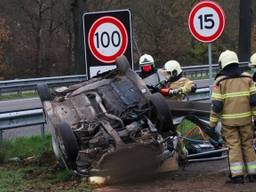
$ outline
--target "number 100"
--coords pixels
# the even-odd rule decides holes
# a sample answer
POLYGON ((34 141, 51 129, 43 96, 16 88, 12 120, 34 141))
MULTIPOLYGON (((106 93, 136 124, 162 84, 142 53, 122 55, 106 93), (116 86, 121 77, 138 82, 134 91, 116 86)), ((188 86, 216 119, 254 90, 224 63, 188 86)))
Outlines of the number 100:
POLYGON ((110 46, 118 47, 119 46, 121 42, 121 38, 120 35, 118 31, 113 31, 112 34, 110 34, 106 32, 98 33, 100 32, 95 33, 97 48, 103 47, 106 48, 110 46))

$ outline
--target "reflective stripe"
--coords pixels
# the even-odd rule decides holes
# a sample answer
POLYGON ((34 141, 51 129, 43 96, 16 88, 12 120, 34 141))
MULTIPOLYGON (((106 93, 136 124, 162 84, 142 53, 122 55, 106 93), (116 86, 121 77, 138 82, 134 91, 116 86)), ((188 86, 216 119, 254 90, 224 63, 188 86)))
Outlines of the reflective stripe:
POLYGON ((243 92, 239 92, 227 93, 223 95, 224 100, 226 98, 238 97, 245 96, 250 96, 250 92, 249 91, 245 91, 243 92))
POLYGON ((250 87, 250 92, 256 92, 256 87, 252 86, 254 87, 250 87))
POLYGON ((252 113, 250 112, 246 112, 244 113, 230 114, 222 114, 222 119, 230 119, 243 118, 252 116, 252 113))
POLYGON ((256 162, 248 162, 247 164, 248 174, 256 174, 256 162))
POLYGON ((241 162, 238 162, 234 163, 230 163, 230 170, 232 175, 243 175, 244 171, 244 164, 241 162))
POLYGON ((210 117, 210 122, 216 123, 217 121, 218 123, 218 118, 212 117, 210 117))
POLYGON ((219 99, 222 100, 223 98, 221 94, 219 93, 212 93, 212 100, 216 99, 219 100, 219 99))
POLYGON ((219 93, 213 93, 212 95, 212 99, 217 99, 217 100, 221 99, 221 100, 223 99, 237 97, 246 96, 250 96, 250 92, 248 91, 245 91, 241 92, 234 92, 223 94, 223 95, 219 93))

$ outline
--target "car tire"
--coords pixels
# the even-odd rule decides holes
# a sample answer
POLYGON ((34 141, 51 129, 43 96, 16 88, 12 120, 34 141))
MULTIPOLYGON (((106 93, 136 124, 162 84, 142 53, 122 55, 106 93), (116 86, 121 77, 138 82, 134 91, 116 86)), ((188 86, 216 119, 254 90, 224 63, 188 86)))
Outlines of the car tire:
POLYGON ((49 89, 47 84, 38 84, 37 87, 38 94, 40 98, 40 99, 42 102, 47 101, 51 101, 52 99, 52 97, 49 89))
POLYGON ((52 135, 52 147, 55 157, 56 158, 58 162, 60 167, 65 168, 65 163, 64 158, 61 152, 59 143, 57 139, 57 138, 52 135))
POLYGON ((130 69, 130 65, 126 57, 122 55, 123 56, 121 56, 116 59, 117 70, 118 68, 119 73, 123 75, 124 74, 130 69))
POLYGON ((153 106, 152 114, 151 115, 152 119, 155 119, 155 121, 157 128, 160 132, 166 132, 170 131, 170 130, 175 132, 176 130, 175 126, 173 124, 173 118, 171 113, 168 107, 168 104, 163 96, 159 93, 155 93, 151 95, 150 94, 149 99, 150 101, 153 106))
POLYGON ((76 136, 70 126, 65 122, 61 122, 61 123, 57 125, 57 128, 59 133, 60 145, 61 145, 60 148, 61 149, 64 156, 65 164, 69 167, 67 168, 72 168, 72 169, 76 167, 76 159, 79 151, 79 147, 76 136))

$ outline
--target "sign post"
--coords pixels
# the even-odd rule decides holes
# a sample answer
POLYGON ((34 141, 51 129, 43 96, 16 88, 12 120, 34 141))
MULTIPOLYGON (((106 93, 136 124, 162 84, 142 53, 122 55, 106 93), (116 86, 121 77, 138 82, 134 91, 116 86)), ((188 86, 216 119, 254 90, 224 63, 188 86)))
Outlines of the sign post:
POLYGON ((208 47, 209 69, 209 87, 211 91, 212 79, 212 54, 211 43, 217 39, 219 38, 223 31, 225 26, 225 17, 224 12, 220 6, 216 3, 215 2, 206 0, 207 1, 202 1, 194 6, 189 15, 188 23, 191 34, 198 40, 205 43, 208 43, 208 47))
POLYGON ((114 11, 94 12, 90 13, 86 13, 83 15, 84 35, 85 60, 88 78, 111 69, 115 68, 115 62, 116 58, 122 55, 125 55, 133 68, 132 47, 132 41, 131 12, 128 10, 116 10, 114 11))

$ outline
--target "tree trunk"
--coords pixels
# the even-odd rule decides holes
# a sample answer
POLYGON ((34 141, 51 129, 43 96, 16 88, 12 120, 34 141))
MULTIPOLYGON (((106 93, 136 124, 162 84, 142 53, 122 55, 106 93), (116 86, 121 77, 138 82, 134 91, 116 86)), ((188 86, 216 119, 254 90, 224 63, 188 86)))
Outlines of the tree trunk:
POLYGON ((74 51, 75 67, 75 71, 77 74, 81 74, 85 73, 86 70, 84 58, 83 36, 83 29, 82 16, 85 9, 83 6, 84 3, 80 2, 83 0, 73 0, 71 4, 72 15, 73 19, 74 31, 74 51))
POLYGON ((249 61, 250 56, 251 52, 251 33, 252 15, 251 9, 252 5, 252 1, 250 0, 240 0, 240 19, 239 38, 239 57, 240 61, 249 61))

